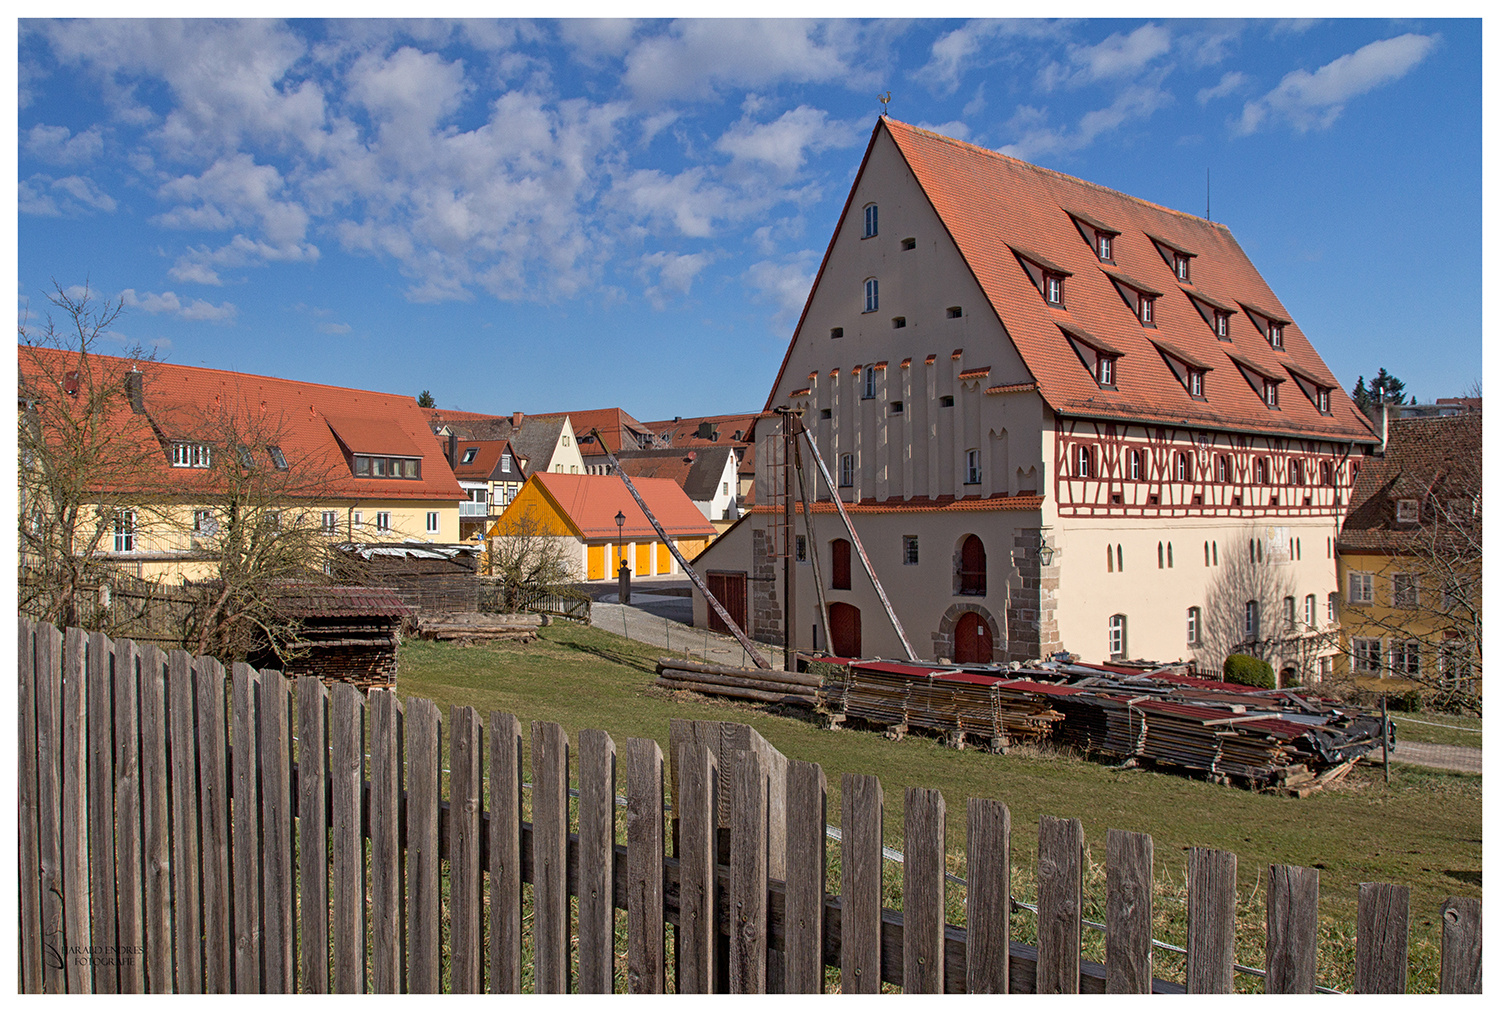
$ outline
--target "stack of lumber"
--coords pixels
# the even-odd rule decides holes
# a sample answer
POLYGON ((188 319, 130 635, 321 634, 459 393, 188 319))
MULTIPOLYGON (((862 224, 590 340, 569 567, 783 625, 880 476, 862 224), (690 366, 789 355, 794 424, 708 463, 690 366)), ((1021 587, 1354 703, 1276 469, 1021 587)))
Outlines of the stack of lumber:
POLYGON ((656 686, 673 690, 684 690, 739 699, 813 707, 818 706, 821 675, 768 669, 738 667, 703 663, 677 658, 658 658, 656 686))
POLYGON ((1210 708, 1152 699, 1134 704, 1145 715, 1146 731, 1141 755, 1158 763, 1214 772, 1221 753, 1220 736, 1230 733, 1216 720, 1223 714, 1210 708))
POLYGON ((1302 726, 1272 717, 1233 724, 1233 733, 1222 740, 1222 755, 1219 766, 1220 771, 1253 781, 1266 783, 1284 780, 1287 769, 1308 757, 1291 745, 1306 729, 1302 726))
POLYGON ((1056 700, 1053 705, 1064 715, 1055 732, 1060 742, 1086 753, 1096 753, 1123 758, 1137 755, 1144 744, 1145 726, 1143 715, 1130 706, 1126 700, 1109 695, 1082 693, 1056 700))
POLYGON ((915 677, 925 678, 929 671, 895 664, 851 665, 844 697, 845 717, 861 719, 876 725, 894 726, 907 724, 910 688, 915 677))
POLYGON ((1078 690, 1065 686, 1058 686, 1021 680, 998 680, 994 688, 999 716, 999 732, 1013 741, 1034 741, 1049 737, 1052 733, 1054 723, 1062 721, 1064 715, 1053 707, 1055 702, 1077 694, 1078 690))
POLYGON ((417 620, 418 634, 421 639, 451 641, 463 645, 505 640, 529 642, 537 638, 539 628, 546 623, 542 615, 521 613, 513 614, 497 614, 470 612, 418 616, 417 620))

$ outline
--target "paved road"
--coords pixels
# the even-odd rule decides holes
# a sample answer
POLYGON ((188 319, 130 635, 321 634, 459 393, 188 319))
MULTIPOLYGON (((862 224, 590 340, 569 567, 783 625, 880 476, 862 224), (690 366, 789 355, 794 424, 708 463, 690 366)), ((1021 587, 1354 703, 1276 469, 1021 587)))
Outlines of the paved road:
MULTIPOLYGON (((709 663, 752 666, 742 646, 733 638, 688 625, 692 618, 691 598, 644 594, 632 591, 631 605, 623 606, 606 598, 592 604, 592 625, 607 631, 672 651, 685 653, 709 663)), ((774 669, 781 669, 782 663, 780 648, 761 646, 761 652, 774 669)))
MULTIPOLYGON (((1470 773, 1482 773, 1482 749, 1477 747, 1421 743, 1405 741, 1398 741, 1397 749, 1391 754, 1391 761, 1470 773)), ((1380 756, 1378 751, 1372 754, 1372 760, 1378 763, 1380 756)))

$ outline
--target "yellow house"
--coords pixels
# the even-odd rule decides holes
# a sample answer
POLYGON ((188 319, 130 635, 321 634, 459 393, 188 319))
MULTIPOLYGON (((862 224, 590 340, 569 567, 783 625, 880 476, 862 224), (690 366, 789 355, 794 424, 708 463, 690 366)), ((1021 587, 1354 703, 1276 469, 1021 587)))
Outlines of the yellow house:
MULTIPOLYGON (((658 536, 619 476, 535 472, 489 531, 490 539, 553 539, 563 547, 568 568, 588 581, 616 579, 622 554, 634 576, 665 575, 681 572, 666 543, 658 536)), ((716 535, 715 529, 676 483, 668 479, 641 478, 633 482, 672 543, 691 561, 716 535)))
POLYGON ((1478 411, 1463 415, 1388 420, 1384 454, 1368 459, 1353 488, 1350 510, 1336 542, 1342 595, 1339 604, 1342 672, 1362 687, 1385 691, 1432 690, 1466 695, 1479 692, 1481 672, 1482 588, 1481 415, 1478 411))

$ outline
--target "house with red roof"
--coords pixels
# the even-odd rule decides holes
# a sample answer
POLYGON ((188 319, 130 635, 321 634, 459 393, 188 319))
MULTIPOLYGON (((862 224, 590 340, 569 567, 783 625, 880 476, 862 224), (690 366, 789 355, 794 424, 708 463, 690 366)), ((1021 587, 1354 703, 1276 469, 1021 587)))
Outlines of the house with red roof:
POLYGON ((736 455, 737 477, 737 497, 744 502, 751 496, 754 482, 754 445, 753 436, 756 414, 703 416, 694 418, 677 417, 669 420, 643 423, 657 434, 664 444, 675 449, 696 449, 726 445, 733 448, 736 455))
MULTIPOLYGON (((108 413, 106 428, 136 445, 135 474, 118 476, 140 492, 128 502, 112 489, 113 529, 100 546, 99 556, 147 578, 198 579, 214 575, 203 559, 224 518, 205 506, 223 498, 224 462, 237 461, 245 474, 259 468, 304 524, 315 525, 334 542, 458 541, 461 489, 413 397, 198 367, 93 354, 81 365, 76 352, 21 346, 18 361, 23 398, 29 383, 44 391, 52 377, 87 374, 100 391, 119 391, 118 402, 95 407, 108 413)), ((39 425, 46 431, 49 412, 70 410, 65 397, 41 400, 39 425)))
MULTIPOLYGON (((619 476, 538 472, 532 475, 488 533, 489 538, 555 538, 563 541, 577 578, 593 581, 615 579, 622 556, 636 576, 665 575, 681 571, 665 541, 661 539, 619 476), (623 525, 616 522, 623 515, 623 525)), ((691 561, 718 533, 677 483, 667 478, 642 478, 631 480, 672 543, 691 561)))
POLYGON ((508 440, 521 459, 524 476, 539 471, 558 473, 586 473, 572 423, 566 414, 539 416, 516 412, 509 415, 496 415, 445 409, 426 409, 431 433, 445 440, 450 436, 475 440, 508 440))
POLYGON ((1338 588, 1333 546, 1358 461, 1376 440, 1370 426, 1226 226, 884 117, 878 122, 765 406, 795 411, 832 473, 834 493, 819 480, 811 527, 799 512, 792 540, 778 532, 783 445, 776 420, 758 424, 754 510, 708 549, 701 566, 743 586, 751 634, 774 644, 784 640, 780 581, 750 578, 782 571, 781 556, 794 552, 794 643, 851 656, 902 656, 904 651, 871 583, 856 564, 830 494, 841 498, 915 652, 925 658, 1020 660, 1067 650, 1088 661, 1194 658, 1214 668, 1223 656, 1203 635, 1226 599, 1241 633, 1229 647, 1265 655, 1281 669, 1290 664, 1288 644, 1327 632, 1321 612, 1312 627, 1282 610, 1283 598, 1324 597, 1338 588), (1230 558, 1274 576, 1275 598, 1228 571, 1230 558), (810 559, 817 552, 832 629, 823 626, 810 559))
POLYGON ((734 447, 710 445, 706 447, 634 451, 617 455, 621 470, 633 479, 648 477, 670 479, 680 486, 691 501, 719 531, 726 529, 739 515, 737 467, 738 460, 734 447))
POLYGON ((566 418, 571 424, 576 437, 583 463, 583 473, 604 475, 610 472, 605 448, 614 453, 648 450, 667 445, 657 433, 620 408, 609 408, 530 416, 539 419, 553 419, 566 418), (595 428, 604 442, 602 446, 592 433, 595 428))
POLYGON ((451 433, 446 440, 440 440, 455 475, 466 494, 466 500, 460 503, 459 530, 461 539, 481 538, 519 491, 524 480, 523 469, 525 459, 517 454, 509 439, 460 439, 451 433))

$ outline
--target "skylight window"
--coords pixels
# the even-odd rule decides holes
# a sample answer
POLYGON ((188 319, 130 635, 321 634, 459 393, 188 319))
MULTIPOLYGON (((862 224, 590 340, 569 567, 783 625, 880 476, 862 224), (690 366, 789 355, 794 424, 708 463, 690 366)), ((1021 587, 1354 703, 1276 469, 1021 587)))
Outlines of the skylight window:
POLYGON ((461 464, 471 464, 477 456, 478 452, 478 447, 471 447, 465 449, 464 453, 460 461, 461 464))
POLYGON ((288 470, 288 465, 285 457, 279 446, 267 446, 267 451, 272 461, 274 467, 278 470, 288 470))

